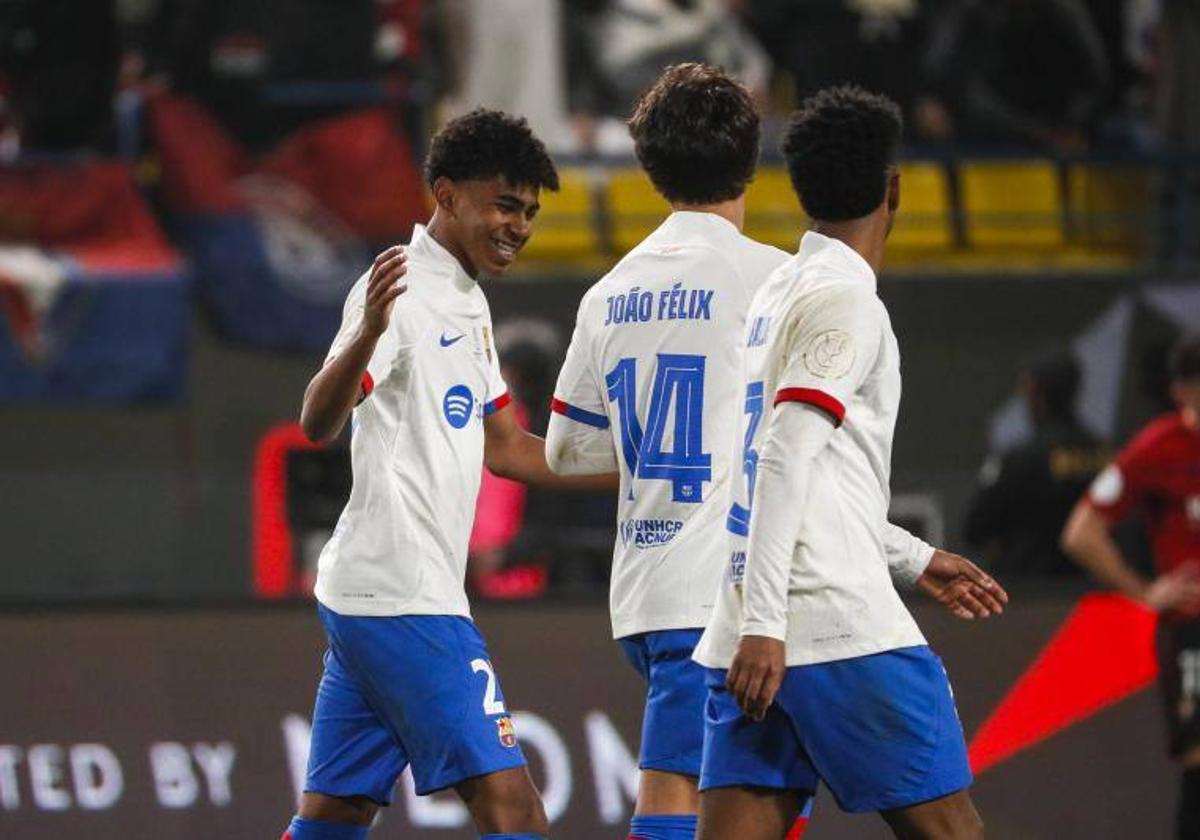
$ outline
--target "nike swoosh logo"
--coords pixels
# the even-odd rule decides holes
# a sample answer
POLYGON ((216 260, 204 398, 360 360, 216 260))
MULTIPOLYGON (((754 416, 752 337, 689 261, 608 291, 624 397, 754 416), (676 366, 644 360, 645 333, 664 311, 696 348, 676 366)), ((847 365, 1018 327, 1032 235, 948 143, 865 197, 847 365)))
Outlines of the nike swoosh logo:
POLYGON ((463 338, 465 334, 460 334, 452 338, 447 339, 444 333, 440 336, 439 342, 442 347, 448 347, 452 345, 463 338))

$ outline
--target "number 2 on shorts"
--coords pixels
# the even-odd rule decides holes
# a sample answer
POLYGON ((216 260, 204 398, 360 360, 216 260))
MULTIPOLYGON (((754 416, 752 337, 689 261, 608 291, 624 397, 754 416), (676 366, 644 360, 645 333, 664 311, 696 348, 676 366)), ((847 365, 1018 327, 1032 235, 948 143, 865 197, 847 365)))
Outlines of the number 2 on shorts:
POLYGON ((493 667, 489 661, 482 659, 475 659, 470 664, 474 673, 484 672, 487 676, 487 683, 482 705, 484 714, 489 716, 494 715, 507 714, 503 700, 497 698, 497 685, 493 667))

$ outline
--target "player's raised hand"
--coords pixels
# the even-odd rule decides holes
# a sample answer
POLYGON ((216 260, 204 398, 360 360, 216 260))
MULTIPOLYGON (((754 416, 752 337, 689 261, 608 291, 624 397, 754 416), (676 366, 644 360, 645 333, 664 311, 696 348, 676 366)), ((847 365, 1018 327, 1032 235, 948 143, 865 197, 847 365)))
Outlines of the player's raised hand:
POLYGON ((740 639, 736 653, 727 675, 726 686, 743 712, 754 721, 763 720, 779 689, 785 673, 785 641, 765 636, 743 635, 740 639))
POLYGON ((363 318, 363 332, 373 337, 378 337, 387 329, 394 300, 407 290, 407 285, 399 281, 407 273, 407 253, 403 247, 398 245, 385 250, 375 258, 367 287, 363 318))
POLYGON ((917 587, 942 605, 954 615, 965 620, 970 620, 1001 614, 1009 599, 1005 590, 990 576, 969 560, 959 555, 939 549, 935 551, 925 571, 917 581, 917 587))

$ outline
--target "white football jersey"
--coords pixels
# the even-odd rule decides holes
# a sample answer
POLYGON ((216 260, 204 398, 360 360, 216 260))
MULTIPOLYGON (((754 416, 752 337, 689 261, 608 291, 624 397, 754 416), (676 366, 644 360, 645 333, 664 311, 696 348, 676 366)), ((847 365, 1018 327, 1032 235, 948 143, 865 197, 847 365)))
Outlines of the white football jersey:
POLYGON ((745 386, 738 405, 741 418, 739 473, 731 483, 725 571, 713 615, 694 657, 707 667, 728 668, 742 632, 785 639, 788 667, 848 658, 926 643, 893 584, 893 577, 910 583, 926 566, 933 549, 887 522, 892 439, 901 395, 899 351, 887 311, 877 295, 874 271, 856 251, 838 240, 810 231, 804 235, 798 254, 778 269, 758 292, 750 308, 745 335, 745 386), (806 403, 825 411, 838 427, 827 446, 815 457, 809 498, 796 508, 800 528, 791 556, 786 557, 787 611, 780 621, 755 614, 755 604, 743 602, 743 585, 757 454, 777 406, 790 400, 806 403))
MULTIPOLYGON (((408 248, 407 291, 396 300, 386 332, 380 337, 364 377, 365 399, 353 410, 351 447, 353 482, 350 498, 320 558, 315 592, 318 600, 336 612, 354 615, 438 614, 470 616, 464 585, 468 544, 483 464, 483 418, 509 402, 494 346, 490 313, 484 294, 455 258, 418 224, 408 248)), ((331 359, 355 336, 362 318, 369 271, 350 290, 341 327, 327 357, 331 359)))
POLYGON ((740 407, 742 337, 747 307, 756 289, 789 255, 743 236, 733 224, 716 214, 676 211, 584 295, 574 333, 556 388, 546 450, 555 468, 568 474, 620 470, 621 481, 609 600, 614 636, 705 626, 726 556, 724 532, 732 440, 740 407))

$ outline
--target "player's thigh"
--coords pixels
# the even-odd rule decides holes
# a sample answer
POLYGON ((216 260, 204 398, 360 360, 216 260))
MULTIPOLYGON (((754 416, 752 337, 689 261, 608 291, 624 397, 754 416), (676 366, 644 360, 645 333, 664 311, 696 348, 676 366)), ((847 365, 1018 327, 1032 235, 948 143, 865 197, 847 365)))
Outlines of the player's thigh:
POLYGON ((699 630, 670 630, 648 633, 622 640, 621 645, 630 661, 646 679, 646 696, 639 754, 639 769, 660 773, 696 777, 700 776, 704 733, 704 710, 707 697, 704 668, 693 661, 692 655, 700 636, 699 630))
POLYGON ((357 822, 363 808, 358 804, 363 800, 388 805, 397 778, 408 761, 403 747, 352 671, 348 669, 333 646, 326 654, 312 719, 309 755, 304 788, 306 794, 315 794, 308 803, 312 818, 340 822, 357 822), (335 801, 326 802, 322 797, 335 801), (338 803, 344 800, 346 807, 338 803))
POLYGON ((457 785, 462 780, 526 765, 496 674, 481 634, 470 620, 457 616, 419 616, 360 618, 338 622, 340 651, 352 651, 356 671, 367 685, 368 695, 403 743, 417 792, 422 795, 457 785))
POLYGON ((983 823, 967 791, 963 790, 937 799, 901 808, 880 812, 882 816, 897 837, 903 840, 979 840, 984 837, 983 823))
POLYGON ((746 787, 722 787, 703 791, 700 796, 700 806, 696 840, 782 840, 796 819, 802 795, 799 791, 746 787))
POLYGON ((843 810, 851 812, 887 811, 927 802, 966 789, 972 781, 961 724, 958 719, 949 682, 940 660, 925 645, 790 669, 776 700, 794 724, 812 764, 843 810))
POLYGON ((463 801, 481 834, 525 833, 544 834, 548 833, 548 823, 540 797, 525 767, 517 767, 466 779, 456 785, 455 790, 463 801))
POLYGON ((819 779, 789 719, 777 705, 771 705, 763 721, 755 721, 745 716, 725 686, 726 671, 707 668, 708 697, 705 708, 705 727, 702 769, 699 786, 702 806, 705 792, 725 788, 743 788, 800 792, 801 796, 814 794, 819 779))

